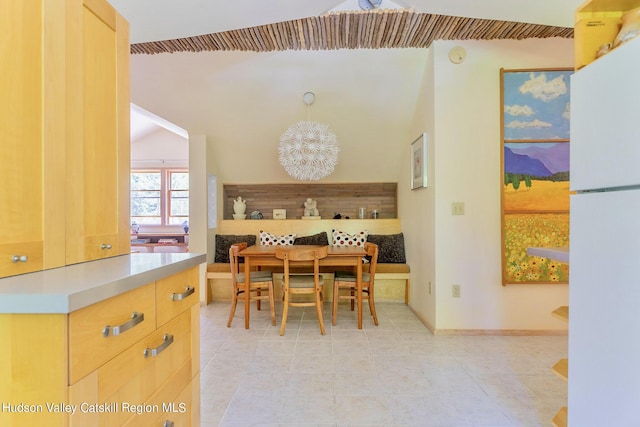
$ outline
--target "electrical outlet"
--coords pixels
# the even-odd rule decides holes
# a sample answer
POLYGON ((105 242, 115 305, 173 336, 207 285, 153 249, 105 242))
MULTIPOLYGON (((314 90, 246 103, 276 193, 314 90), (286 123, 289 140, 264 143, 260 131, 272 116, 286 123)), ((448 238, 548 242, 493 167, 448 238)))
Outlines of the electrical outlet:
POLYGON ((460 298, 460 285, 456 284, 455 284, 453 285, 452 286, 452 297, 456 298, 460 298))

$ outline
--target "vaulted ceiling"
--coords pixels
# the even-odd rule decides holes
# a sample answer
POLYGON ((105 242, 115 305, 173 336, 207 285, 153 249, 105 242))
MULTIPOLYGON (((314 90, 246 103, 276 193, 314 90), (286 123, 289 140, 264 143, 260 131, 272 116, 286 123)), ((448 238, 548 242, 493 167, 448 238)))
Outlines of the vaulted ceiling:
MULTIPOLYGON (((435 40, 475 40, 573 37, 573 13, 582 0, 466 0, 383 0, 380 8, 364 12, 358 3, 367 0, 272 0, 268 1, 240 0, 227 1, 216 0, 108 0, 130 23, 132 61, 132 84, 136 84, 136 67, 146 64, 153 69, 179 68, 171 53, 261 52, 304 51, 327 51, 408 48, 427 48, 435 40), (147 55, 164 57, 149 61, 135 58, 147 55)), ((193 69, 206 63, 208 68, 197 75, 192 70, 189 79, 202 79, 202 88, 207 87, 216 68, 223 67, 230 57, 218 57, 213 63, 206 59, 198 60, 190 56, 179 59, 193 69)), ((168 106, 159 104, 159 99, 141 99, 133 86, 132 100, 170 120, 175 120, 168 106)), ((376 76, 389 76, 388 91, 397 79, 395 69, 385 71, 387 67, 398 67, 395 58, 376 63, 376 76)), ((139 124, 138 114, 134 114, 132 125, 133 137, 153 132, 154 128, 139 124)), ((354 74, 370 74, 371 67, 360 61, 346 67, 354 74), (366 67, 361 73, 355 68, 366 67)), ((344 62, 344 55, 322 55, 323 68, 332 69, 326 62, 338 57, 344 62)), ((308 88, 323 93, 323 83, 316 77, 308 88)), ((343 79, 330 81, 331 91, 339 92, 343 79)), ((387 107, 388 101, 372 100, 369 105, 387 107)), ((260 62, 266 76, 268 67, 261 56, 260 62)), ((272 71, 271 76, 284 74, 282 69, 272 71)), ((343 63, 334 65, 334 69, 346 68, 343 63)), ((279 84, 275 78, 269 77, 271 85, 279 84)), ((180 79, 186 79, 185 71, 181 71, 180 79)), ((285 97, 287 89, 280 90, 285 97)), ((164 83, 165 89, 172 90, 164 83)))

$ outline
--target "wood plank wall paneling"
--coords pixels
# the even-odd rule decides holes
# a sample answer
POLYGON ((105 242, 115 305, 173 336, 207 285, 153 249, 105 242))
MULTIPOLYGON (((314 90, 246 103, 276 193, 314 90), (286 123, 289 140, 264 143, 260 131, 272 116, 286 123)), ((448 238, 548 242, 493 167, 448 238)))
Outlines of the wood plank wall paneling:
POLYGON ((223 184, 223 219, 233 219, 233 201, 240 195, 246 202, 247 208, 246 213, 248 219, 251 212, 257 210, 261 211, 265 219, 273 219, 273 209, 286 209, 286 219, 298 219, 304 214, 304 202, 308 197, 316 200, 320 216, 324 219, 332 219, 336 213, 340 213, 343 217, 358 218, 358 210, 361 206, 367 209, 367 218, 371 218, 374 209, 378 210, 380 218, 397 218, 397 183, 340 183, 336 184, 223 184))

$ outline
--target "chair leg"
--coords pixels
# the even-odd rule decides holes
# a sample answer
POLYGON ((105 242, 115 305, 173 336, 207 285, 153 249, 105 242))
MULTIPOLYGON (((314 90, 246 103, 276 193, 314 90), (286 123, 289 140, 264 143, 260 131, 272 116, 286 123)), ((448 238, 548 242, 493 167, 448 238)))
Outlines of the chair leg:
POLYGON ((280 331, 280 335, 283 336, 285 332, 288 313, 289 303, 289 295, 287 291, 285 291, 284 294, 284 302, 282 319, 280 331))
POLYGON ((339 286, 337 281, 334 281, 333 294, 332 318, 332 325, 335 326, 337 321, 337 313, 339 298, 339 286))
POLYGON ((276 324, 275 302, 274 299, 274 290, 273 283, 269 283, 269 298, 270 308, 271 314, 272 326, 275 326, 276 324))
POLYGON ((256 307, 259 312, 261 309, 261 300, 258 298, 262 295, 261 294, 261 290, 259 289, 256 290, 256 296, 258 297, 257 301, 256 299, 256 307))
POLYGON ((378 326, 378 321, 375 307, 372 289, 370 287, 368 295, 368 301, 371 315, 372 315, 374 322, 375 325, 378 326))
POLYGON ((316 309, 318 317, 320 329, 322 335, 325 335, 325 329, 323 320, 322 307, 323 306, 322 301, 321 292, 320 290, 316 290, 315 294, 316 304, 316 309))
POLYGON ((232 295, 232 300, 229 318, 228 320, 227 327, 230 327, 232 323, 233 317, 234 317, 237 303, 238 296, 238 292, 234 289, 232 295))
POLYGON ((355 288, 351 288, 350 291, 351 299, 350 301, 351 311, 354 311, 354 307, 356 298, 356 292, 355 288))

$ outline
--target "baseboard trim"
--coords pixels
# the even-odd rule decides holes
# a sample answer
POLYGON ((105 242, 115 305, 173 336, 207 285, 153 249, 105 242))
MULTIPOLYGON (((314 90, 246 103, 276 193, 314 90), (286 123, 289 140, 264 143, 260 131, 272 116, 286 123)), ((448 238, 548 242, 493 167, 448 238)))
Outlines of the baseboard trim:
POLYGON ((564 330, 528 330, 506 329, 436 329, 433 335, 463 335, 486 336, 568 336, 568 331, 564 330))
POLYGON ((436 329, 425 319, 419 314, 409 305, 410 309, 433 335, 460 335, 483 336, 568 336, 568 330, 532 330, 510 329, 436 329))

